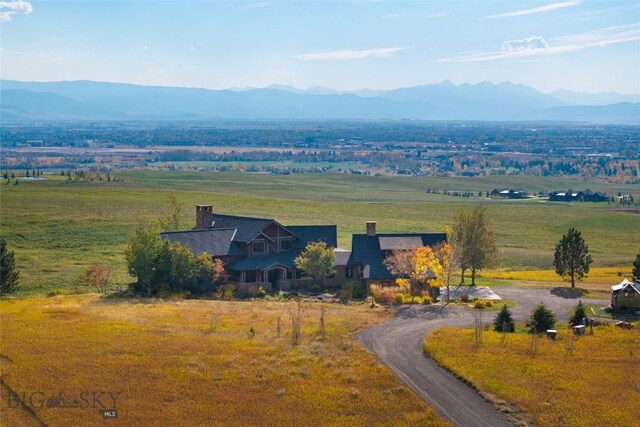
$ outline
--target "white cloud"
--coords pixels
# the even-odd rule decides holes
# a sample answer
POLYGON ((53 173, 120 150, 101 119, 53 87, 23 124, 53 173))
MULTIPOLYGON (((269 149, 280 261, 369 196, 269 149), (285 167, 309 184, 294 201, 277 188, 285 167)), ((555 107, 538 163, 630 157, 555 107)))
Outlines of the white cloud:
POLYGON ((578 5, 582 3, 582 1, 570 1, 566 2, 559 2, 548 4, 546 5, 528 9, 524 9, 512 12, 503 13, 491 15, 486 16, 485 18, 495 18, 510 17, 521 16, 552 11, 563 8, 570 7, 578 5))
POLYGON ((519 58, 542 55, 568 53, 591 48, 600 47, 640 40, 640 23, 627 25, 609 27, 587 32, 550 38, 548 42, 541 36, 532 36, 525 39, 508 41, 503 44, 501 51, 464 53, 451 57, 438 59, 434 62, 473 62, 519 58))
POLYGON ((406 16, 405 14, 401 13, 391 13, 393 14, 389 14, 381 16, 381 19, 393 19, 402 17, 406 16))
POLYGON ((549 47, 547 43, 542 36, 532 36, 527 38, 517 40, 513 40, 505 42, 502 46, 502 50, 507 51, 520 51, 527 50, 546 49, 549 47))
POLYGON ((408 48, 375 48, 377 49, 354 50, 341 50, 318 52, 293 56, 296 58, 306 60, 349 60, 360 59, 370 57, 389 57, 395 54, 397 52, 408 48))
POLYGON ((33 8, 30 2, 26 1, 19 0, 17 1, 0 1, 0 22, 8 22, 13 20, 15 14, 29 14, 33 12, 33 8))

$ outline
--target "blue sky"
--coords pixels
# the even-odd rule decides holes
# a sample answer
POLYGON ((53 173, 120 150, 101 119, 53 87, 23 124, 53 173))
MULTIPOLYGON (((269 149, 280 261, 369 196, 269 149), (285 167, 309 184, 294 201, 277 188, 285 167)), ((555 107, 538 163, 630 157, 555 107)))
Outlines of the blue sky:
POLYGON ((29 81, 92 80, 154 85, 200 87, 216 89, 235 87, 262 87, 272 84, 286 84, 298 87, 323 86, 343 90, 366 88, 386 89, 441 82, 448 79, 456 84, 486 81, 524 83, 546 92, 561 88, 575 91, 640 93, 640 0, 621 1, 387 1, 323 1, 221 2, 205 1, 88 1, 0 1, 1 41, 0 70, 1 78, 29 81))

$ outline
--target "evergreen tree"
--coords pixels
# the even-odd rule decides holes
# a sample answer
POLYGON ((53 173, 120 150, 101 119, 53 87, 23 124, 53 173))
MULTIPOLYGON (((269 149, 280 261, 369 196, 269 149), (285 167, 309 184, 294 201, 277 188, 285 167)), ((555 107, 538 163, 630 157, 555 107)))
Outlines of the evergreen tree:
POLYGON ((575 279, 581 280, 589 271, 589 265, 593 262, 587 246, 579 231, 571 227, 566 235, 564 235, 555 248, 554 263, 556 273, 561 276, 570 278, 571 282, 571 287, 575 289, 575 279))
POLYGON ((8 251, 5 239, 0 239, 0 295, 3 295, 15 292, 18 288, 19 272, 15 266, 15 259, 13 251, 8 251))
POLYGON ((502 308, 498 313, 494 321, 494 330, 498 332, 515 332, 515 326, 511 311, 509 309, 505 303, 502 308))
POLYGON ((531 320, 531 332, 537 333, 552 329, 555 323, 555 317, 550 309, 546 307, 543 303, 539 303, 535 308, 532 313, 531 320))
POLYGON ((633 263, 633 271, 632 269, 633 280, 638 281, 640 281, 640 252, 639 252, 636 257, 635 261, 633 263))
POLYGON ((582 324, 582 320, 583 318, 587 318, 586 312, 584 306, 580 300, 576 307, 573 314, 570 318, 569 320, 572 325, 578 325, 582 324))

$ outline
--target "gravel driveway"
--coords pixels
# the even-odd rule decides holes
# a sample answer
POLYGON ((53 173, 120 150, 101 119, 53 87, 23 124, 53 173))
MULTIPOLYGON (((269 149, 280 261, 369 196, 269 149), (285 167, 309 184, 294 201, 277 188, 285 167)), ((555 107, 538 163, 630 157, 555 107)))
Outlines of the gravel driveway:
MULTIPOLYGON (((481 397, 470 387, 439 366, 424 354, 422 344, 427 333, 442 326, 465 326, 473 324, 473 317, 470 310, 454 305, 446 306, 422 306, 417 305, 399 307, 394 318, 381 324, 360 331, 357 335, 357 339, 395 373, 395 375, 444 418, 457 426, 512 426, 503 415, 481 397)), ((519 304, 511 310, 516 321, 523 321, 529 318, 531 311, 538 303, 543 302, 552 309, 560 321, 565 321, 568 317, 569 312, 577 303, 577 299, 564 298, 552 294, 550 289, 530 288, 496 288, 495 292, 504 299, 515 300, 519 304)), ((608 300, 594 300, 582 298, 583 302, 605 304, 608 300)), ((495 312, 488 312, 484 322, 489 322, 495 317, 495 312)))

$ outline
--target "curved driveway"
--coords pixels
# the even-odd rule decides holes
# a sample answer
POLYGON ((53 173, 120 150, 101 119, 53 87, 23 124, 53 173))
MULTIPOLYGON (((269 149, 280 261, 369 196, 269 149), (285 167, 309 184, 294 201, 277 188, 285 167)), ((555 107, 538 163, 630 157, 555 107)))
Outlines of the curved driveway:
MULTIPOLYGON (((512 425, 505 417, 468 385, 458 379, 424 355, 422 344, 427 333, 442 326, 465 326, 473 324, 473 317, 470 311, 458 306, 402 306, 397 310, 395 318, 371 328, 361 330, 357 335, 358 340, 396 374, 396 376, 442 416, 456 426, 508 426, 512 425)), ((550 289, 528 288, 498 288, 494 290, 503 298, 517 301, 518 305, 512 309, 516 321, 525 321, 530 315, 531 311, 536 304, 543 302, 552 309, 560 321, 566 320, 568 313, 577 303, 577 299, 567 299, 551 294, 550 289)), ((496 312, 490 312, 490 317, 485 314, 485 323, 491 322, 496 312)), ((592 300, 582 299, 591 303, 606 303, 606 300, 592 300)))

